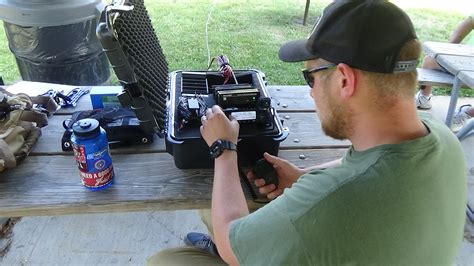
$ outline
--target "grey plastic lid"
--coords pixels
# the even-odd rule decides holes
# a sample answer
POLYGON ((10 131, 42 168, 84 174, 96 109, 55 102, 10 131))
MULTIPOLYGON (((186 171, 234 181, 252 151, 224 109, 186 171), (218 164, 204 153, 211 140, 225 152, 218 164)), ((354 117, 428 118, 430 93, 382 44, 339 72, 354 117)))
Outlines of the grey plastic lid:
POLYGON ((96 18, 104 8, 106 4, 103 0, 0 0, 0 19, 15 25, 26 26, 35 26, 39 27, 50 26, 58 26, 78 23, 96 18))
POLYGON ((82 119, 76 122, 72 125, 73 132, 75 136, 86 138, 94 137, 100 133, 100 128, 99 123, 96 119, 86 118, 87 119, 82 119))

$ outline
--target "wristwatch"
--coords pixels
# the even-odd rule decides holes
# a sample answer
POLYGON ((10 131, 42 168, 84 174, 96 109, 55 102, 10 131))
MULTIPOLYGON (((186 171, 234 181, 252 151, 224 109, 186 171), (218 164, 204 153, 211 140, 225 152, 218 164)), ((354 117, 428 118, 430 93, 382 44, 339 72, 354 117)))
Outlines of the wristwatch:
POLYGON ((231 141, 218 139, 210 146, 210 157, 214 159, 219 157, 224 151, 225 150, 232 150, 237 151, 237 145, 232 142, 231 141))

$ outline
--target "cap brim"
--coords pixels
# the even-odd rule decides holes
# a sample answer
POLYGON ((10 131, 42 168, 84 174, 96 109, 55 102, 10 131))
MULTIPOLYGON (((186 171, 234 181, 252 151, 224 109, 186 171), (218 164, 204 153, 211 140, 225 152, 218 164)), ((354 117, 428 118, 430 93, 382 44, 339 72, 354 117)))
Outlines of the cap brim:
POLYGON ((306 47, 307 43, 307 39, 300 39, 302 40, 297 40, 288 42, 283 45, 279 50, 279 59, 285 62, 296 62, 307 61, 312 59, 316 59, 317 57, 308 51, 306 47))

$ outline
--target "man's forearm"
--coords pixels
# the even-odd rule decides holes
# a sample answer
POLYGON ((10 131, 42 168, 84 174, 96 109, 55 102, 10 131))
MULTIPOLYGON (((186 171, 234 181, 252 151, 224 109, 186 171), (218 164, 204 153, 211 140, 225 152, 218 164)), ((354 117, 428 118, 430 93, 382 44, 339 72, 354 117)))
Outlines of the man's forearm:
POLYGON ((241 187, 237 163, 237 153, 234 151, 225 151, 221 156, 216 159, 215 163, 212 199, 212 218, 214 238, 220 255, 228 264, 239 264, 231 248, 229 236, 230 225, 232 221, 249 214, 247 203, 241 187))

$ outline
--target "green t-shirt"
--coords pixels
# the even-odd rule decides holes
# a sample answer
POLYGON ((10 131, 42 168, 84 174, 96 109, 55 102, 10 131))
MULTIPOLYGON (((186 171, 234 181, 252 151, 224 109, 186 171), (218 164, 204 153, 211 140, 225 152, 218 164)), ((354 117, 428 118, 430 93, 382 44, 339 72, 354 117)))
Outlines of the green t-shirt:
POLYGON ((431 133, 424 137, 394 145, 383 145, 361 152, 350 148, 344 158, 341 166, 324 170, 317 170, 301 176, 297 182, 281 196, 257 211, 232 223, 230 233, 231 246, 240 263, 244 265, 325 265, 334 264, 389 265, 450 265, 457 254, 463 235, 466 201, 466 178, 464 158, 459 142, 446 126, 431 118, 422 118, 431 133))

